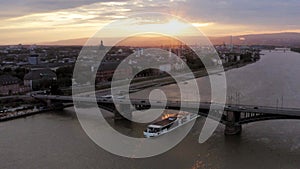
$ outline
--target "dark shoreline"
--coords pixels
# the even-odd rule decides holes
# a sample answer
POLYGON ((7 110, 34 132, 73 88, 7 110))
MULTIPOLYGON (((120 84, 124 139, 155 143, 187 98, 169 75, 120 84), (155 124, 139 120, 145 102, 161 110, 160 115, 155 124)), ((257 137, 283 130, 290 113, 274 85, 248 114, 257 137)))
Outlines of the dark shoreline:
POLYGON ((21 118, 27 118, 25 117, 30 116, 46 112, 54 110, 55 109, 50 108, 49 109, 37 110, 39 111, 25 113, 13 114, 13 113, 12 111, 10 115, 5 115, 7 116, 0 117, 0 122, 3 122, 16 119, 21 118))

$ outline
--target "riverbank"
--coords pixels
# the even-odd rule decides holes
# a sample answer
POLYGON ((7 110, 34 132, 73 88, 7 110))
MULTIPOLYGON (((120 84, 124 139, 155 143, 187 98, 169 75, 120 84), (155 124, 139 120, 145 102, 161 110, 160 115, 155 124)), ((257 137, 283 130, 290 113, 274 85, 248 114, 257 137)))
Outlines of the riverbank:
MULTIPOLYGON (((53 107, 48 107, 42 106, 42 108, 37 109, 33 109, 21 110, 19 111, 15 110, 7 112, 0 112, 0 122, 4 121, 13 120, 13 119, 25 117, 41 113, 43 112, 55 110, 55 108, 53 107)), ((148 79, 149 83, 146 81, 140 82, 136 84, 133 84, 133 86, 137 86, 141 83, 142 85, 131 90, 132 93, 137 92, 146 88, 156 86, 159 84, 159 86, 164 86, 169 85, 175 83, 174 79, 171 77, 161 77, 161 78, 153 80, 149 80, 148 79), (142 84, 142 83, 146 83, 147 84, 142 84)), ((258 60, 254 60, 256 61, 248 62, 232 63, 223 68, 225 72, 229 70, 239 68, 256 62, 258 60)), ((202 77, 207 76, 207 71, 208 70, 204 69, 203 70, 195 71, 194 73, 194 77, 191 78, 198 78, 202 77)), ((214 74, 220 73, 224 71, 220 69, 220 71, 215 71, 214 74)), ((28 105, 28 100, 23 102, 23 104, 27 103, 28 105)), ((21 104, 20 100, 18 98, 18 104, 21 104)), ((109 88, 104 88, 106 89, 102 89, 102 90, 106 90, 109 88)), ((11 101, 6 103, 11 104, 11 101)), ((33 101, 37 104, 39 102, 33 101)))
MULTIPOLYGON (((135 86, 142 86, 142 88, 149 87, 157 85, 161 85, 159 86, 175 83, 174 79, 168 74, 162 74, 160 75, 151 76, 145 77, 138 77, 133 79, 130 83, 131 83, 130 87, 135 89, 135 86)), ((95 90, 97 91, 109 89, 111 87, 111 83, 110 82, 106 82, 101 84, 96 84, 95 86, 89 85, 75 87, 73 90, 74 90, 79 93, 87 93, 95 90)), ((242 60, 235 62, 224 63, 223 66, 224 71, 242 67, 247 65, 250 64, 254 63, 260 59, 260 57, 255 57, 257 58, 253 58, 254 60, 245 62, 247 61, 242 60)), ((192 70, 193 74, 193 78, 198 78, 209 75, 208 74, 206 68, 196 70, 192 70)), ((118 86, 127 85, 128 81, 129 80, 118 80, 120 81, 115 81, 114 84, 118 86)), ((223 70, 219 68, 221 67, 216 66, 212 66, 207 68, 213 70, 218 69, 221 71, 214 71, 214 73, 219 73, 223 70)), ((72 90, 71 88, 67 89, 64 89, 64 93, 67 95, 71 95, 72 94, 72 90)), ((182 75, 182 73, 178 71, 178 75, 182 75)))
MULTIPOLYGON (((218 68, 218 71, 214 71, 210 74, 215 74, 222 73, 224 69, 225 72, 229 70, 240 68, 250 64, 252 64, 258 61, 260 59, 257 59, 257 60, 249 62, 246 62, 232 63, 229 65, 224 66, 223 69, 218 68)), ((148 82, 147 87, 150 87, 157 86, 158 81, 160 83, 159 86, 164 86, 172 84, 177 82, 171 77, 170 76, 167 80, 165 76, 165 78, 157 79, 156 79, 154 84, 152 84, 150 83, 154 81, 152 80, 149 84, 148 82)), ((190 78, 199 78, 207 76, 208 74, 206 69, 204 69, 197 71, 193 72, 194 75, 195 76, 190 78)), ((214 70, 213 66, 211 69, 212 70, 214 70)), ((142 89, 144 89, 145 86, 144 85, 142 89)), ((137 89, 135 92, 138 91, 137 89)))
POLYGON ((37 109, 38 108, 24 110, 16 111, 18 110, 14 111, 4 112, 0 114, 0 122, 11 120, 19 118, 23 118, 29 116, 41 113, 54 110, 53 108, 45 108, 44 107, 37 109))

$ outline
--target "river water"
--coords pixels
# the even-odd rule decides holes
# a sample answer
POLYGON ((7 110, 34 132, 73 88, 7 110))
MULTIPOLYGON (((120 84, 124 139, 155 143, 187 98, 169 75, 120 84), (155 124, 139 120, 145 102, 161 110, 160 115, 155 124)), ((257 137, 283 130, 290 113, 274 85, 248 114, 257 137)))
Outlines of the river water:
MULTIPOLYGON (((300 121, 294 120, 280 120, 257 122, 243 125, 243 131, 241 136, 224 137, 224 126, 220 125, 209 140, 202 144, 198 144, 198 137, 205 119, 198 119, 188 136, 174 148, 161 155, 144 159, 132 159, 120 157, 107 152, 92 142, 82 129, 73 110, 71 108, 61 112, 51 112, 0 123, 0 169, 7 169, 24 168, 22 169, 40 168, 51 169, 55 168, 78 169, 88 168, 111 169, 179 169, 214 168, 236 169, 245 168, 274 168, 295 169, 300 168, 300 121)), ((226 72, 227 78, 229 102, 235 103, 291 107, 300 107, 300 77, 300 54, 289 52, 275 52, 263 51, 261 58, 258 62, 226 72)), ((206 77, 198 79, 199 84, 206 83, 206 77)))

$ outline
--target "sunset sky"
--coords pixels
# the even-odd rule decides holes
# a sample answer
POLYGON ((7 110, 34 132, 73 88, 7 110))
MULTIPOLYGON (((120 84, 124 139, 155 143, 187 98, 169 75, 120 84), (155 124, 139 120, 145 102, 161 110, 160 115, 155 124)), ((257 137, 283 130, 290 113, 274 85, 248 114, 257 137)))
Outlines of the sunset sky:
MULTIPOLYGON (((134 14, 145 12, 162 12, 178 16, 187 20, 202 31, 208 36, 238 35, 243 34, 259 33, 282 32, 300 32, 300 4, 299 0, 143 0, 124 0, 122 1, 92 0, 15 0, 13 1, 2 1, 0 8, 0 44, 16 44, 21 43, 25 44, 45 42, 69 39, 84 38, 92 36, 97 31, 105 25, 117 19, 122 19, 134 14)), ((177 23, 173 19, 172 24, 177 23)))

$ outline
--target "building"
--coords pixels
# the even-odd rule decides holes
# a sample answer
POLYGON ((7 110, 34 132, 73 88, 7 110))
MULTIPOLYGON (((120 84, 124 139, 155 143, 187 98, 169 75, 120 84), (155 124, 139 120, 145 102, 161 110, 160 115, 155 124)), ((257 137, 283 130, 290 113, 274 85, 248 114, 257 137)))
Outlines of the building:
POLYGON ((57 80, 57 77, 55 72, 50 69, 38 69, 36 70, 32 70, 27 74, 24 77, 24 85, 28 87, 30 87, 31 90, 39 90, 49 88, 52 82, 57 80))
POLYGON ((22 85, 22 81, 18 78, 10 75, 1 75, 0 78, 0 95, 12 95, 17 94, 24 93, 29 91, 29 88, 22 85))
POLYGON ((96 75, 96 83, 103 82, 111 81, 115 73, 115 77, 117 80, 121 79, 125 79, 129 76, 132 75, 132 67, 130 66, 122 67, 118 67, 119 63, 117 62, 105 62, 107 63, 103 63, 100 65, 96 75))
POLYGON ((40 60, 39 55, 35 54, 32 54, 28 56, 28 60, 29 64, 34 65, 36 65, 40 63, 40 60))
POLYGON ((281 51, 286 52, 287 51, 291 51, 291 49, 289 48, 275 48, 274 51, 281 51))
POLYGON ((105 49, 105 47, 102 40, 101 39, 99 49, 101 50, 105 49))

